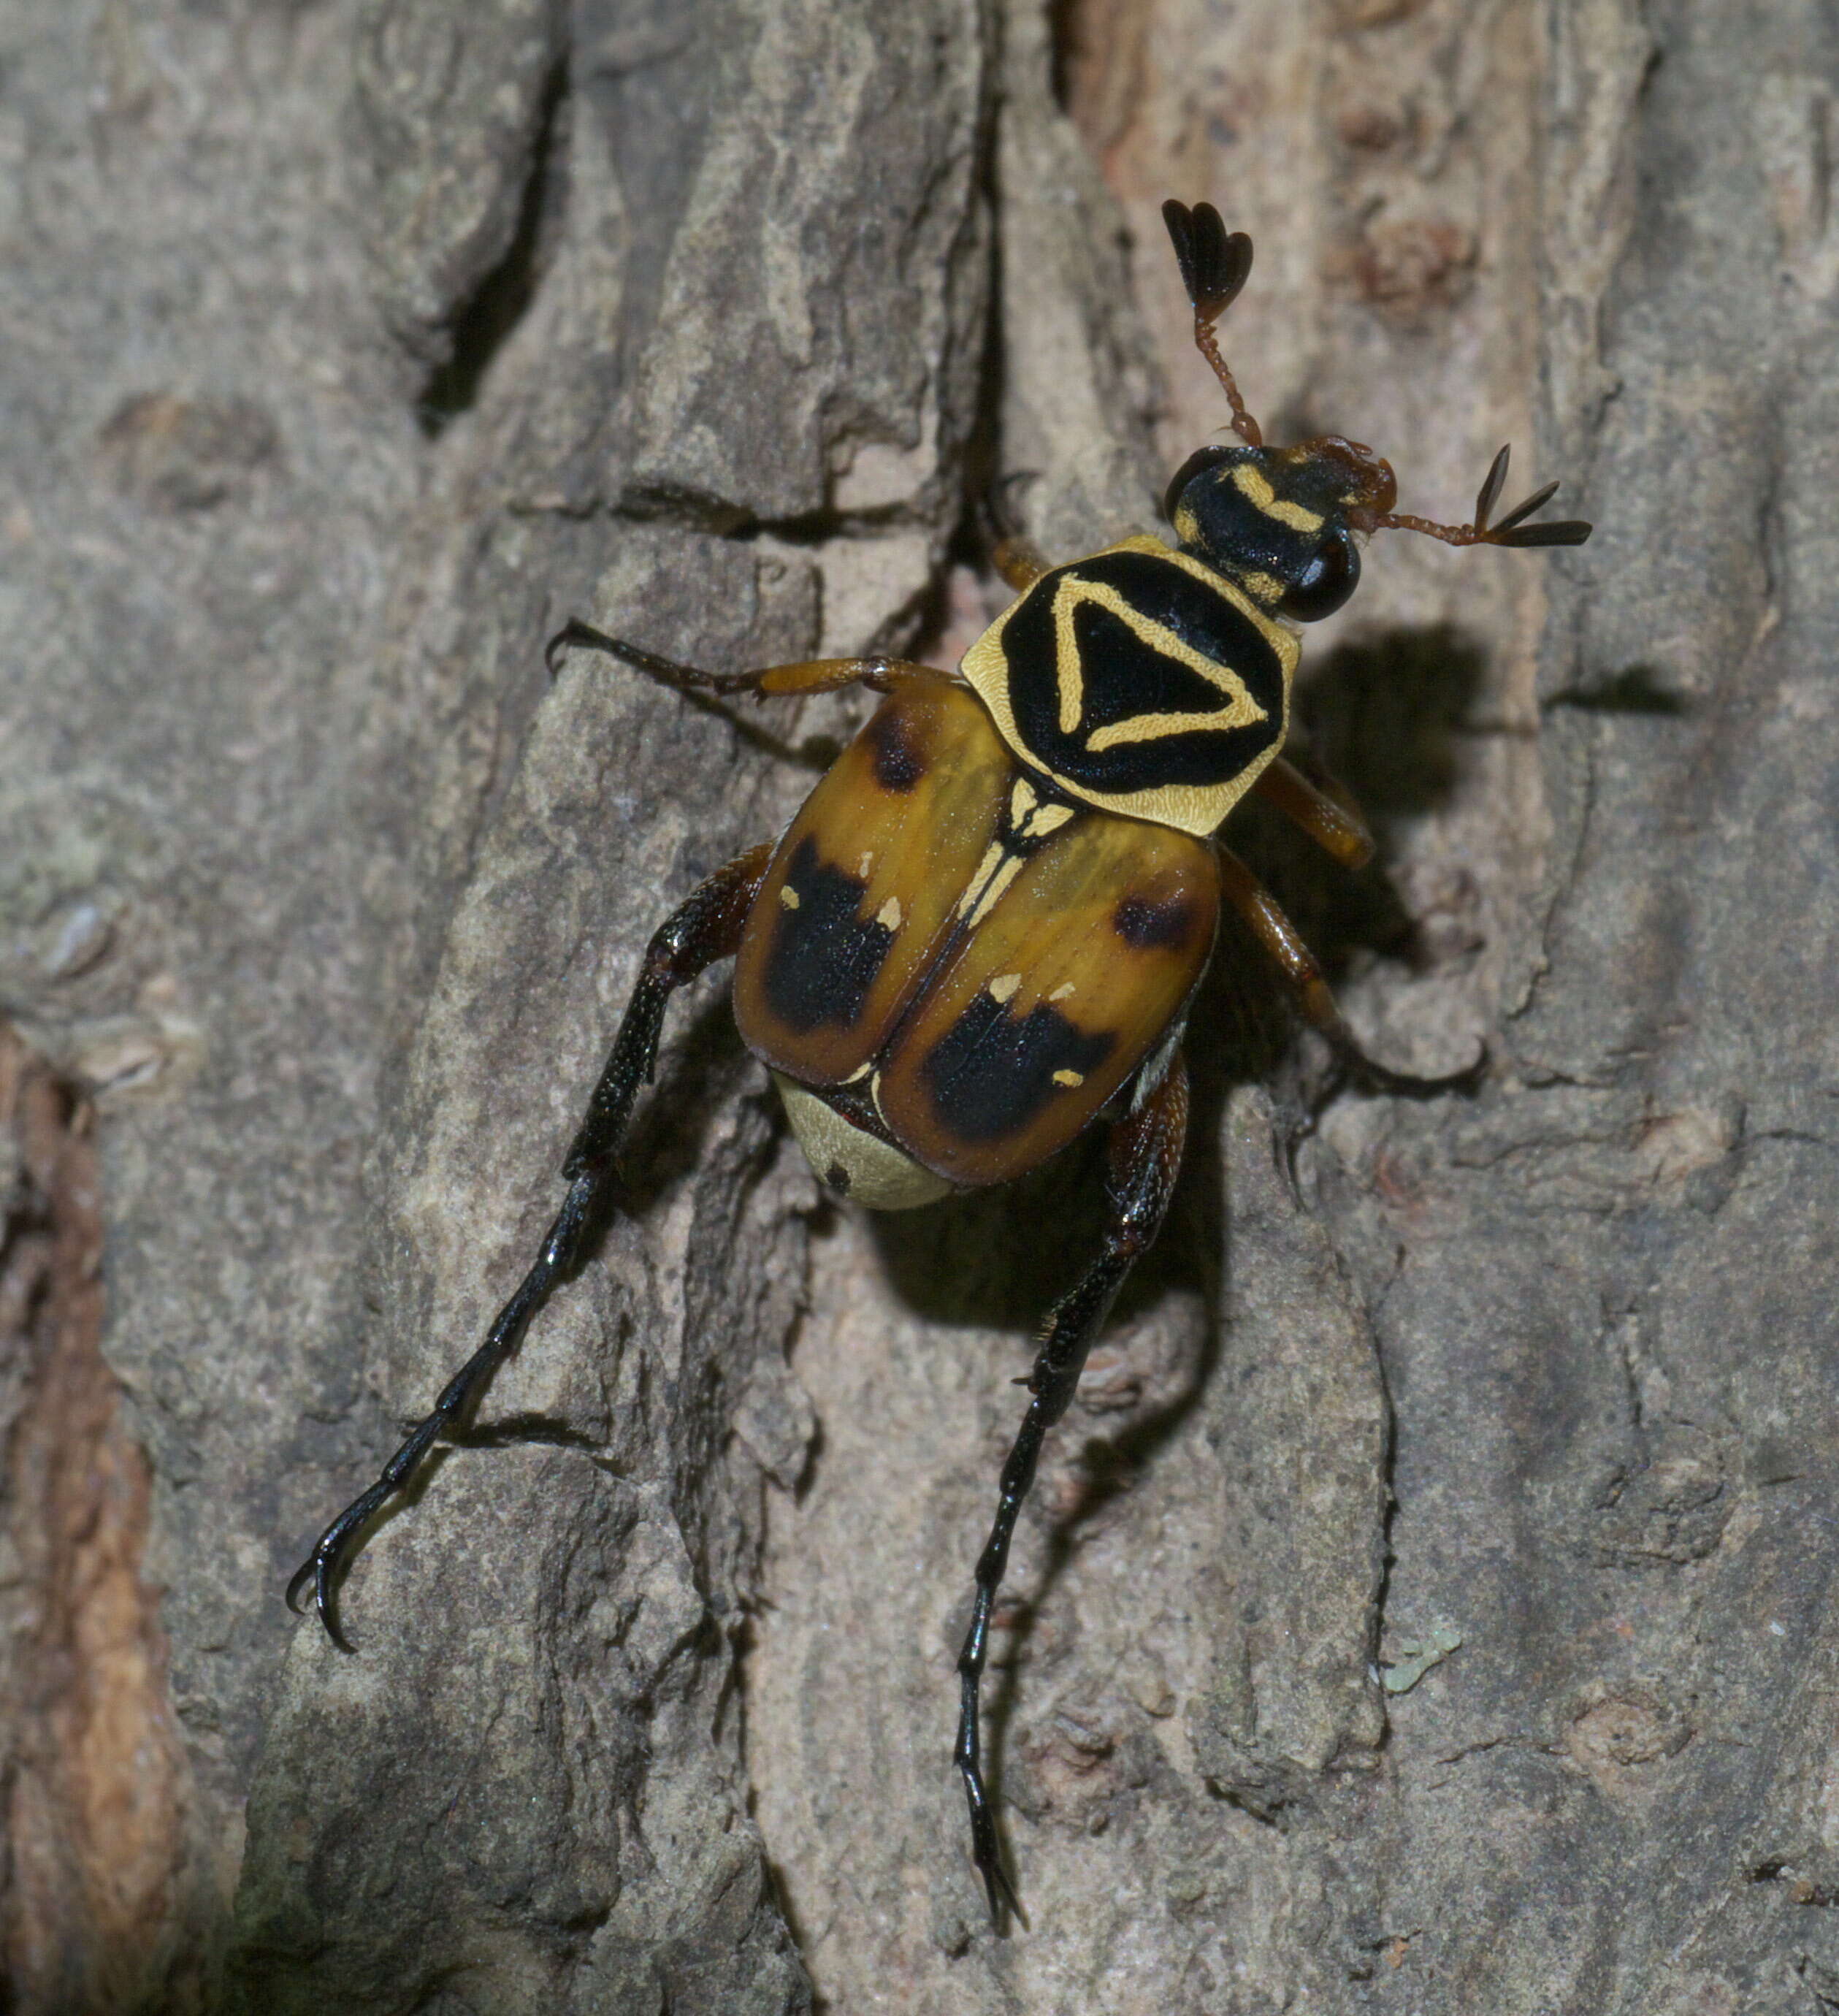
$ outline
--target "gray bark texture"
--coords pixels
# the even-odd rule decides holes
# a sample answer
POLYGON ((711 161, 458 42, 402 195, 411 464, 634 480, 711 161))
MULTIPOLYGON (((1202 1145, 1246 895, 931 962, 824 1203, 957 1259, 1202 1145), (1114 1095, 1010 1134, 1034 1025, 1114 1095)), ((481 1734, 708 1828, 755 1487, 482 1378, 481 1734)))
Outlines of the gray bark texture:
POLYGON ((1839 17, 1819 0, 0 0, 0 2002, 20 2016, 480 2011, 480 2016, 1776 2016, 1839 2007, 1839 17), (1349 610, 1312 635, 1299 728, 1363 801, 1382 841, 1359 877, 1251 810, 1234 826, 1326 963, 1368 1046, 1426 1072, 1487 1045, 1472 1096, 1379 1098, 1296 1035, 1261 955, 1236 926, 1194 1020, 1189 1165, 1161 1244, 1128 1290, 1056 1432, 1010 1568, 986 1697, 1007 1840, 1031 1925, 993 1933, 968 1863, 951 1672, 1035 1325, 1098 1229, 1089 1143, 1014 1189, 880 1220, 825 1202, 741 1049, 716 975, 675 1011, 627 1157, 626 1207, 410 1506, 380 1522, 344 1586, 355 1653, 290 1618, 280 1590, 322 1523, 432 1399, 532 1256, 644 944, 665 910, 732 854, 771 834, 862 717, 860 696, 768 710, 690 705, 610 663, 572 656, 552 682, 545 636, 568 614, 729 669, 874 646, 949 661, 1002 603, 981 567, 977 499, 993 488, 1054 556, 1153 524, 1178 459, 1226 417, 1189 327, 1156 206, 1211 196, 1258 245, 1224 345, 1276 438, 1369 439, 1398 466, 1404 509, 1459 519, 1503 440, 1522 488, 1561 474, 1589 546, 1512 554, 1387 535, 1349 610))

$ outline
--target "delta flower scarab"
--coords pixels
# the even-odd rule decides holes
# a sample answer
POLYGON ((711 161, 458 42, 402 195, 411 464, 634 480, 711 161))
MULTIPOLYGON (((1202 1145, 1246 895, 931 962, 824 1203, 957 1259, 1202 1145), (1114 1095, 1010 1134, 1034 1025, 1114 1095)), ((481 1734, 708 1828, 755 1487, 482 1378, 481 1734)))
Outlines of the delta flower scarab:
POLYGON ((1256 790, 1339 861, 1357 867, 1372 851, 1359 822, 1283 759, 1300 628, 1340 609, 1359 584, 1364 539, 1380 529, 1416 531, 1455 545, 1580 545, 1591 529, 1581 521, 1530 522, 1555 483, 1494 521, 1508 452, 1496 456, 1466 526, 1397 514, 1393 470, 1367 447, 1331 435, 1282 448, 1266 445, 1215 344, 1215 325, 1248 276, 1252 247, 1207 204, 1164 212, 1193 310, 1195 341, 1226 393, 1237 442, 1203 446, 1175 474, 1164 502, 1177 544, 1145 534, 1057 567, 1010 541, 995 556, 1017 597, 950 672, 886 657, 818 661, 735 675, 703 672, 574 621, 549 646, 604 651, 675 689, 766 699, 864 684, 885 697, 782 835, 737 857, 693 893, 653 935, 610 1056, 563 1168, 569 1191, 535 1262, 479 1346, 371 1487, 326 1528, 293 1582, 341 1644, 332 1600, 338 1572, 368 1521, 412 1479, 439 1436, 460 1422, 542 1305, 580 1266, 610 1196, 615 1157, 639 1089, 651 1077, 669 995, 718 959, 734 959, 733 1006, 742 1039, 771 1072, 812 1168, 831 1190, 874 1209, 898 1209, 1023 1175, 1096 1122, 1107 1127, 1107 1211, 1099 1252, 1045 1318, 1025 1413, 1000 1478, 996 1515, 975 1568, 955 1757, 969 1802, 973 1854, 994 1915, 1013 1899, 981 1768, 979 1701, 991 1611, 1045 1435, 1064 1412, 1120 1285, 1161 1228, 1182 1161, 1187 1114, 1186 1013, 1211 956, 1222 903, 1242 916, 1296 991, 1302 1012, 1380 1086, 1421 1090, 1460 1081, 1408 1080, 1353 1053, 1320 970, 1274 900, 1217 836, 1235 805, 1256 790))

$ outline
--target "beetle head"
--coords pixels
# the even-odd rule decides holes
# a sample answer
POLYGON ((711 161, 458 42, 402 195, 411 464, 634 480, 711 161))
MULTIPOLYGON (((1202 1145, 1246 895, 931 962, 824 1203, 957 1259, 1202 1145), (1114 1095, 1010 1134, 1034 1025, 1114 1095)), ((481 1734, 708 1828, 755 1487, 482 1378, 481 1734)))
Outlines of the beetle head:
POLYGON ((1162 210, 1194 314, 1194 341, 1227 395, 1240 446, 1211 445, 1189 457, 1170 484, 1164 509, 1186 549, 1233 578, 1258 601, 1295 621, 1315 621, 1343 606, 1359 581, 1359 536, 1383 528, 1416 531, 1453 545, 1490 545, 1522 547, 1582 544, 1592 527, 1579 520, 1528 522, 1558 488, 1551 482, 1497 520, 1492 516, 1507 470, 1507 450, 1501 449, 1482 484, 1471 522, 1452 525, 1395 512, 1396 484, 1391 466, 1365 445, 1327 435, 1286 448, 1269 448, 1218 347, 1215 326, 1243 286, 1251 268, 1252 243, 1243 232, 1229 233, 1211 204, 1189 207, 1171 200, 1162 210))
POLYGON ((1165 497, 1165 510, 1186 550, 1235 580, 1258 602, 1294 621, 1313 621, 1341 607, 1359 583, 1361 562, 1357 540, 1395 500, 1396 483, 1389 465, 1366 447, 1334 436, 1287 447, 1210 445, 1196 452, 1175 474, 1165 497))

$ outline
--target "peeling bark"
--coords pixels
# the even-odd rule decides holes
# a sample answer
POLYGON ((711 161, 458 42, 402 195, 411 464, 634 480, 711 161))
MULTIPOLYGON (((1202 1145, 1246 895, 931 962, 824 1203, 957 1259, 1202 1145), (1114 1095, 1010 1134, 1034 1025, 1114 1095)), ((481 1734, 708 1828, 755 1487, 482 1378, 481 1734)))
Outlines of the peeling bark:
POLYGON ((0 1419, 5 1424, 5 1876, 0 1888, 0 1956, 11 2007, 24 2015, 120 2009, 148 1996, 183 1997, 195 1988, 198 1957, 173 1951, 171 1920, 188 1777, 171 1720, 157 1597, 139 1571, 148 1532, 148 1466, 121 1424, 117 1384, 103 1357, 99 1175, 88 1107, 10 1033, 0 1029, 0 1137, 7 1149, 5 1223, 0 1235, 0 1419))
POLYGON ((0 1052, 10 1205, 0 1251, 6 1454, 2 1952, 20 2010, 1574 2011, 1772 2016, 1833 2004, 1834 603, 1826 466, 1838 432, 1830 133, 1839 49, 1810 0, 326 0, 232 9, 11 1, 0 101, 9 278, 0 563, 13 640, 0 737, 0 1052), (1380 864, 1349 879, 1253 814, 1234 835, 1330 961, 1351 1019, 1389 1061, 1459 1065, 1479 1040, 1490 1067, 1472 1099, 1377 1100, 1293 1036, 1253 946, 1229 937, 1197 1015, 1191 1163, 1157 1248, 1096 1354, 1019 1534, 988 1694, 1009 1840, 1033 1928, 993 1938, 964 1852, 950 1671, 1032 1327, 1096 1236, 1082 1149, 1013 1190, 876 1222, 822 1202, 739 1049, 712 978, 675 1016, 630 1157, 628 1207, 480 1410, 477 1431, 370 1539, 344 1593, 355 1658, 292 1624, 278 1591, 311 1534, 424 1406, 514 1283, 646 936, 710 869, 772 831, 860 711, 848 697, 742 717, 572 660, 552 686, 542 639, 566 614, 728 668, 866 646, 956 650, 991 610, 974 505, 991 484, 1057 556, 1151 524, 1161 482, 1222 420, 1154 207, 1169 193, 1220 203, 1258 261, 1226 347, 1254 409, 1277 437, 1332 429, 1373 441, 1399 466, 1405 509, 1459 516, 1501 441, 1598 529, 1581 553, 1454 553, 1377 540, 1351 608, 1317 628, 1298 713, 1373 815, 1380 864))

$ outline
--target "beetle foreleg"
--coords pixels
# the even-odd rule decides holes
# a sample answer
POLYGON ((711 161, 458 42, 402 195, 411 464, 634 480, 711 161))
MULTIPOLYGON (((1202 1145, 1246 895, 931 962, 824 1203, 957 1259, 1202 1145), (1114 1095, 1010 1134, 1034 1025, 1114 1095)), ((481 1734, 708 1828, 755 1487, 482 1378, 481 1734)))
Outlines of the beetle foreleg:
POLYGON ((290 1607, 311 1582, 315 1608, 329 1635, 343 1647, 332 1595, 340 1569, 362 1528, 390 1498, 408 1488, 440 1434, 462 1419, 556 1289, 574 1273, 610 1200, 616 1152, 639 1088, 653 1075, 665 1008, 671 995, 714 963, 736 952, 750 906, 769 866, 773 845, 768 842, 732 860, 701 885, 653 935, 610 1056, 563 1167, 570 1189, 535 1261, 474 1353, 448 1383, 430 1413, 397 1449, 375 1482, 326 1527, 286 1589, 290 1607))
POLYGON ((1031 542, 1019 535, 1006 535, 999 539, 991 550, 991 563, 1007 585, 1018 592, 1024 592, 1050 570, 1049 560, 1031 542))
POLYGON ((1373 858, 1374 840, 1355 813, 1318 786, 1287 759, 1280 756, 1274 759, 1260 775, 1254 788, 1334 859, 1351 869, 1362 868, 1373 858))
POLYGON ((934 668, 894 657, 871 657, 802 661, 741 673, 714 673, 678 661, 600 631, 572 617, 545 646, 545 662, 553 676, 560 653, 575 648, 605 652, 675 690, 759 698, 818 694, 861 683, 885 693, 904 679, 920 675, 934 681, 945 675, 934 668))
POLYGON ((1015 1907, 1016 1896, 1001 1858, 993 1816, 981 1769, 979 1698, 991 1614, 1006 1565, 1017 1514, 1031 1486, 1043 1438, 1069 1406, 1092 1342, 1134 1261, 1153 1243, 1161 1228, 1180 1165, 1187 1122, 1188 1082, 1185 1061, 1178 1053, 1159 1085, 1139 1107, 1114 1125, 1110 1139, 1107 1172, 1108 1216, 1101 1253, 1078 1282, 1048 1313, 1042 1342, 1027 1384, 1033 1397, 1001 1474, 998 1511, 975 1571, 975 1593, 970 1625, 957 1662, 961 1681, 961 1710, 954 1756, 968 1799, 974 1863, 985 1885, 993 1921, 1005 1899, 1015 1907))
POLYGON ((1359 1082, 1373 1089, 1402 1096, 1423 1098, 1474 1089, 1488 1059, 1485 1046, 1471 1064, 1456 1073, 1427 1077, 1395 1071, 1366 1056, 1342 1017, 1323 972, 1290 918, 1246 865, 1222 845, 1218 847, 1222 898, 1236 911, 1274 960, 1294 990, 1304 1017, 1324 1035, 1349 1071, 1359 1082))

